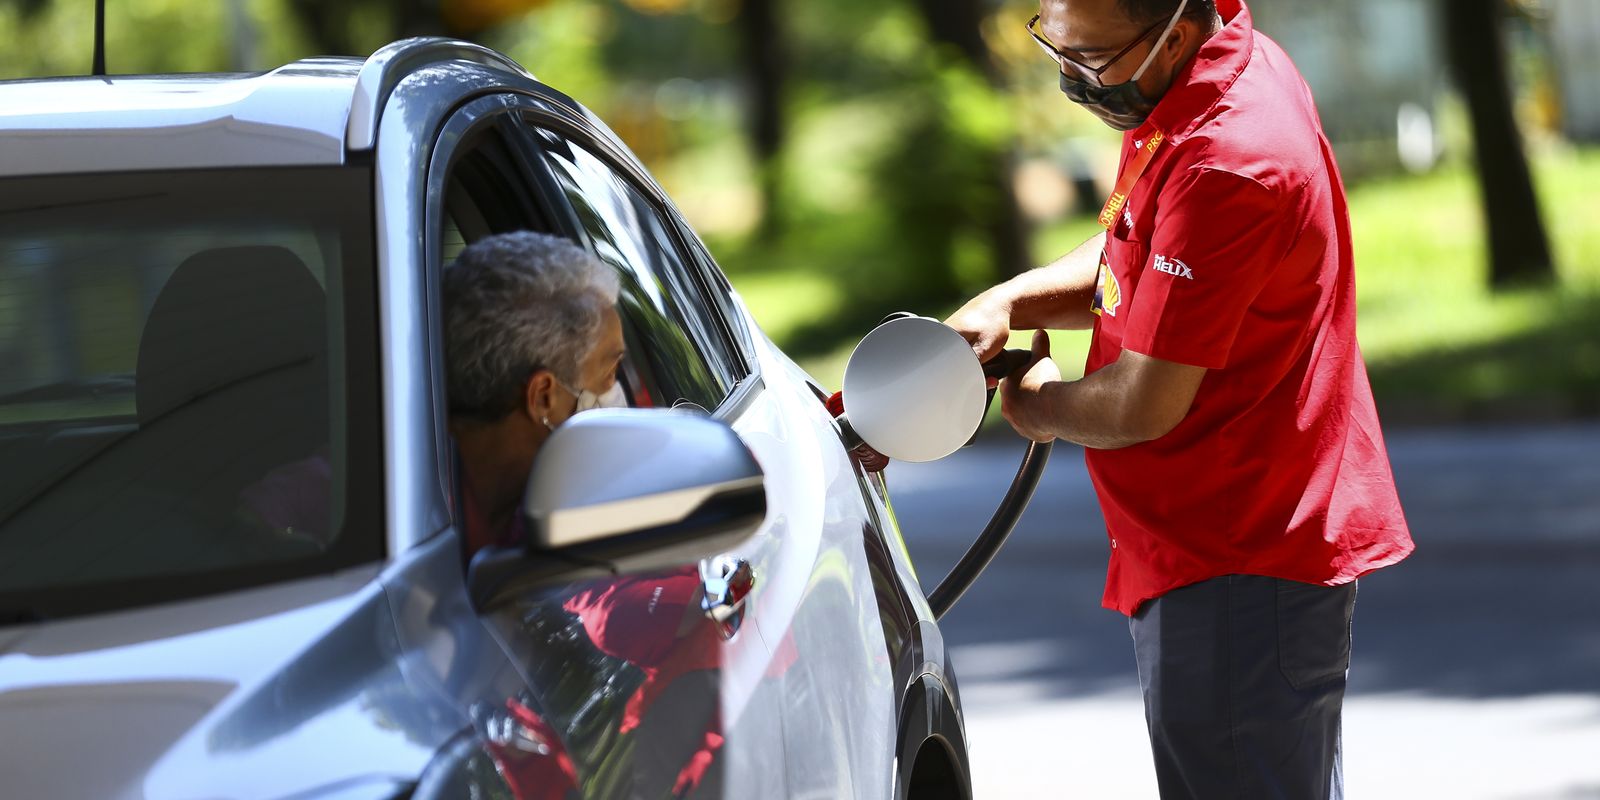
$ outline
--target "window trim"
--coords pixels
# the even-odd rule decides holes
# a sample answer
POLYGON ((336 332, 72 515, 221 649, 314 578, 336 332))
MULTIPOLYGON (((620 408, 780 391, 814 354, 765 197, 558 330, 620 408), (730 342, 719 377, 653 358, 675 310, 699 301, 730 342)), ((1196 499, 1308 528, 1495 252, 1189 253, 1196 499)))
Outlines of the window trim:
POLYGON ((727 277, 716 263, 709 249, 687 223, 680 214, 674 214, 672 218, 677 235, 691 253, 695 271, 701 275, 701 279, 713 296, 713 305, 720 307, 724 304, 718 298, 726 296, 731 305, 723 310, 724 325, 740 353, 753 373, 759 372, 758 360, 753 333, 743 316, 743 310, 735 298, 736 293, 727 277))

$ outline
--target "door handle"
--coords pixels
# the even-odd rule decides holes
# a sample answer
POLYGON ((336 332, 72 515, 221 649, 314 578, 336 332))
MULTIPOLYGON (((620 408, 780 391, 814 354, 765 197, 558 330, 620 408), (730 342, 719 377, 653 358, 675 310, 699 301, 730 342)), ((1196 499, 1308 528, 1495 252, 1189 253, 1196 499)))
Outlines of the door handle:
POLYGON ((701 569, 703 586, 702 607, 705 614, 718 628, 724 638, 731 638, 738 630, 742 623, 747 599, 754 585, 755 577, 753 568, 747 560, 733 556, 723 555, 702 563, 701 569))

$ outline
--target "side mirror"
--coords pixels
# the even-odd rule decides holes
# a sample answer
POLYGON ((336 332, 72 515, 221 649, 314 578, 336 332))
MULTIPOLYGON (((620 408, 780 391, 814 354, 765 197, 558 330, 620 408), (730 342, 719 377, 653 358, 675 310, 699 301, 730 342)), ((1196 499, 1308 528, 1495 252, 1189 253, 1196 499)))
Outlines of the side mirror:
POLYGON ((486 548, 474 557, 467 577, 474 604, 480 610, 494 606, 511 593, 585 578, 675 568, 730 550, 763 524, 767 513, 764 473, 738 435, 724 423, 695 414, 655 409, 621 409, 584 412, 559 427, 544 444, 529 479, 523 509, 528 527, 525 548, 486 548))

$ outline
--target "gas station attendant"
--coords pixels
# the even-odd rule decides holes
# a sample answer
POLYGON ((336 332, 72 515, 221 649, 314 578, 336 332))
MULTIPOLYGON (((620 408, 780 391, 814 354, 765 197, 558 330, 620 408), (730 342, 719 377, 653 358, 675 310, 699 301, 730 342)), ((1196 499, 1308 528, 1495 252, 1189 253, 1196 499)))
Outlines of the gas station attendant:
POLYGON ((1356 300, 1349 219, 1342 182, 1309 89, 1284 51, 1254 27, 1241 0, 1043 0, 1028 30, 1059 67, 1061 88, 1068 98, 1124 134, 1118 182, 1099 219, 1106 231, 1055 262, 986 291, 948 319, 986 362, 1001 352, 1012 329, 1035 329, 1033 361, 1001 383, 1004 416, 1018 432, 1036 441, 1066 440, 1082 445, 1106 520, 1110 556, 1103 605, 1128 615, 1162 798, 1342 798, 1340 727, 1357 578, 1402 560, 1414 549, 1398 500, 1356 333, 1356 300), (1044 329, 1094 329, 1082 380, 1065 381, 1050 356, 1044 329))

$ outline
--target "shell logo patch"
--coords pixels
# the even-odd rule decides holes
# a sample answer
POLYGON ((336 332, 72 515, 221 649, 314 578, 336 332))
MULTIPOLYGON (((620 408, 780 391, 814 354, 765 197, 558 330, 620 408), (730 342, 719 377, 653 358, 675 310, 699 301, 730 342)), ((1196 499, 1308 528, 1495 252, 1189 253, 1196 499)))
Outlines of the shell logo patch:
POLYGON ((1098 273, 1096 289, 1091 309, 1096 315, 1106 314, 1115 317, 1122 301, 1119 283, 1113 271, 1103 258, 1098 273))

